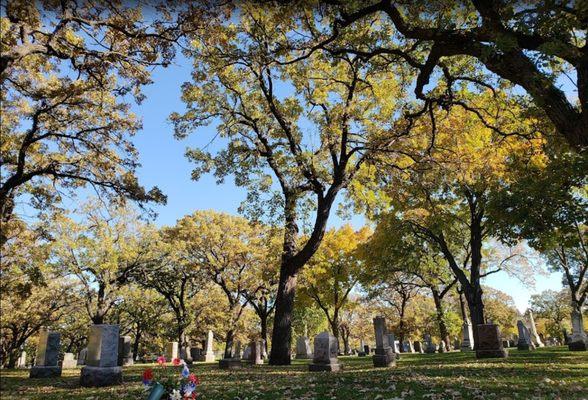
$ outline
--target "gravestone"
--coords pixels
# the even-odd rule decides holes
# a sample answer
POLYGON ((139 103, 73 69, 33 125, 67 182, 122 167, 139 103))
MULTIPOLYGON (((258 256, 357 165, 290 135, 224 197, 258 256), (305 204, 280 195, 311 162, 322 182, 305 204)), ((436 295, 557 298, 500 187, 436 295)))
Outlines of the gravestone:
POLYGON ((336 338, 331 334, 326 331, 318 335, 314 339, 314 343, 313 362, 309 366, 309 371, 340 371, 340 366, 337 356, 338 350, 338 346, 336 338))
POLYGON ((400 354, 399 341, 395 340, 395 337, 393 333, 389 333, 387 334, 388 340, 388 342, 392 350, 395 354, 395 357, 397 360, 400 359, 400 354))
POLYGON ((133 359, 133 354, 131 350, 131 336, 119 336, 118 355, 118 366, 129 366, 134 364, 133 359))
POLYGON ((238 340, 235 345, 235 349, 230 349, 229 354, 230 352, 230 357, 223 357, 219 362, 219 369, 238 369, 242 367, 241 358, 241 345, 238 340))
POLYGON ((190 344, 185 344, 180 350, 180 357, 185 363, 189 365, 193 364, 193 360, 191 348, 190 344))
POLYGON ((445 343, 442 339, 441 341, 438 350, 439 353, 445 353, 447 350, 447 348, 445 343))
MULTIPOLYGON (((266 360, 269 358, 267 351, 267 344, 266 340, 261 340, 262 352, 262 357, 265 361, 266 360)), ((310 346, 309 347, 310 349, 310 346)))
POLYGON ((58 365, 58 361, 60 349, 60 334, 56 332, 49 332, 46 328, 42 328, 39 335, 35 361, 35 365, 31 369, 30 374, 30 378, 38 378, 57 377, 61 376, 62 368, 58 365))
POLYGON ((373 321, 376 343, 375 353, 372 358, 374 367, 387 367, 394 366, 396 358, 394 352, 389 343, 385 319, 386 318, 380 316, 374 318, 373 321))
POLYGON ((409 340, 405 340, 402 345, 403 347, 403 351, 406 353, 414 353, 415 351, 413 344, 413 342, 409 340))
POLYGON ((474 347, 474 339, 472 325, 469 319, 467 317, 463 324, 462 331, 462 338, 461 351, 466 352, 473 351, 474 347))
POLYGON ((517 320, 518 335, 519 339, 517 345, 518 350, 534 350, 535 346, 531 340, 529 329, 525 325, 521 320, 517 320))
POLYGON ((197 348, 191 348, 190 350, 191 358, 194 360, 198 361, 200 358, 202 354, 202 350, 197 348))
POLYGON ((420 354, 424 353, 423 347, 420 341, 415 341, 414 344, 415 352, 420 354))
POLYGON ((78 366, 85 365, 86 361, 87 353, 87 348, 88 347, 84 348, 79 352, 78 357, 77 364, 78 366))
POLYGON ((437 351, 437 347, 433 342, 431 337, 430 334, 425 334, 424 337, 424 353, 428 354, 432 354, 436 352, 437 351))
POLYGON ((544 347, 544 345, 540 337, 537 332, 532 310, 528 309, 527 314, 528 326, 531 340, 536 347, 544 347))
MULTIPOLYGON (((563 329, 564 345, 568 346, 570 343, 571 337, 572 336, 568 334, 566 329, 564 327, 563 329)), ((573 314, 572 316, 572 325, 573 323, 573 314)))
POLYGON ((312 358, 312 353, 309 339, 305 336, 301 336, 297 338, 296 349, 296 354, 295 358, 298 359, 308 359, 312 358))
POLYGON ((208 332, 206 343, 206 351, 204 355, 204 361, 207 362, 214 362, 216 358, 213 348, 214 338, 213 333, 210 329, 208 332))
POLYGON ((243 352, 242 358, 246 360, 249 360, 251 356, 252 351, 251 344, 250 344, 248 345, 247 345, 243 352))
POLYGON ((63 362, 62 360, 61 365, 62 369, 71 369, 76 367, 77 365, 77 361, 73 353, 64 353, 63 362))
POLYGON ((453 343, 453 348, 456 350, 460 348, 461 347, 461 343, 460 343, 459 339, 456 338, 453 343))
POLYGON ((178 342, 173 341, 175 342, 167 342, 164 354, 166 361, 170 362, 174 359, 179 358, 179 351, 178 342))
POLYGON ((249 343, 250 352, 248 360, 252 365, 263 365, 262 349, 262 345, 261 341, 257 340, 253 341, 251 341, 250 345, 249 343))
POLYGON ((365 357, 368 353, 365 352, 365 344, 363 339, 361 339, 360 342, 360 348, 358 352, 358 356, 361 357, 365 357))
POLYGON ((90 387, 98 387, 114 385, 122 383, 122 367, 118 366, 119 326, 117 325, 98 324, 91 326, 86 361, 86 365, 81 369, 80 382, 81 386, 90 387))
POLYGON ((571 315, 572 325, 572 333, 568 340, 568 347, 570 351, 586 351, 588 347, 588 338, 584 330, 582 314, 574 307, 573 307, 571 315))
POLYGON ((26 368, 27 356, 26 352, 22 350, 21 354, 17 360, 16 364, 16 368, 23 369, 21 368, 26 368))
POLYGON ((479 341, 476 346, 476 358, 504 358, 508 356, 508 351, 504 348, 500 339, 500 333, 497 325, 493 324, 481 324, 476 327, 479 341))

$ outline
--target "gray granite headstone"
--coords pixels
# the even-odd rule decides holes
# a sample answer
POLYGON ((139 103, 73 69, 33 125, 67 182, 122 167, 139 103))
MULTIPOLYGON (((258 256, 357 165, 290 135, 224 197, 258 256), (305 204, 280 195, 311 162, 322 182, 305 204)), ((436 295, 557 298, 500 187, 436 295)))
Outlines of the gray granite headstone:
POLYGON ((87 356, 87 347, 81 350, 78 355, 77 365, 79 366, 81 365, 85 365, 87 356))
POLYGON ((235 348, 228 349, 229 351, 224 353, 222 358, 219 362, 219 369, 238 369, 242 367, 241 356, 241 345, 238 340, 235 344, 235 348))
POLYGON ((91 326, 87 353, 86 366, 81 369, 80 384, 86 387, 95 387, 108 386, 122 383, 122 367, 118 366, 119 326, 115 325, 100 324, 91 326))
POLYGON ((364 357, 369 353, 366 353, 365 348, 365 344, 363 339, 360 339, 360 347, 358 351, 358 356, 360 357, 364 357))
POLYGON ((373 318, 374 331, 375 333, 376 344, 375 353, 372 358, 374 367, 387 367, 395 365, 396 358, 393 350, 390 345, 386 325, 385 318, 380 316, 373 318))
POLYGON ((188 365, 192 364, 194 360, 192 356, 191 346, 189 344, 185 344, 180 350, 180 358, 185 361, 188 365))
POLYGON ((59 365, 60 339, 60 334, 56 332, 49 332, 46 328, 42 328, 39 334, 36 356, 36 361, 35 366, 32 367, 30 373, 30 378, 37 378, 56 377, 61 376, 62 369, 59 365))
POLYGON ((202 354, 202 350, 198 348, 190 348, 191 358, 196 361, 200 360, 200 358, 202 354))
POLYGON ((246 346, 243 352, 242 358, 246 360, 249 360, 252 352, 251 344, 250 344, 246 346))
POLYGON ((313 362, 309 366, 309 371, 340 371, 340 366, 337 356, 338 352, 338 344, 336 339, 333 335, 326 331, 321 333, 314 338, 314 343, 313 362))
POLYGON ((431 337, 429 334, 425 334, 424 337, 424 344, 425 342, 424 352, 427 354, 431 354, 436 352, 437 351, 437 347, 433 342, 431 337))
POLYGON ((301 336, 297 338, 296 350, 296 354, 295 358, 298 359, 308 359, 312 358, 312 353, 309 339, 305 336, 301 336))
POLYGON ((531 339, 529 330, 521 320, 517 320, 518 335, 519 337, 517 345, 518 350, 534 350, 535 346, 531 339))
POLYGON ((584 330, 583 318, 582 313, 577 310, 576 307, 572 307, 571 319, 572 325, 572 333, 567 339, 568 347, 570 351, 586 351, 588 348, 588 337, 584 330))
POLYGON ((117 362, 118 366, 129 366, 134 364, 133 357, 131 340, 131 336, 119 336, 118 355, 118 360, 117 362))
POLYGON ((263 365, 262 349, 262 345, 261 341, 257 340, 253 340, 255 341, 251 341, 249 345, 250 351, 249 355, 248 360, 252 365, 263 365))
POLYGON ((503 358, 508 357, 508 351, 504 348, 500 339, 500 333, 497 325, 493 324, 480 324, 476 327, 478 335, 478 342, 476 346, 476 358, 503 358))

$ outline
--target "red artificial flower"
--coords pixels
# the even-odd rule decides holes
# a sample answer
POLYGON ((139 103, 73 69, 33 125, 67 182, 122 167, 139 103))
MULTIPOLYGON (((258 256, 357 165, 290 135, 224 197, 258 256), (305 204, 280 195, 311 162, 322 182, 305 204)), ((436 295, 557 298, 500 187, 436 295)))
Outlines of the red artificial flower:
POLYGON ((172 364, 175 366, 179 366, 181 364, 181 360, 179 358, 175 358, 172 360, 172 364))
POLYGON ((149 369, 144 370, 143 375, 143 381, 151 381, 153 378, 153 373, 152 369, 148 368, 149 369))
POLYGON ((157 358, 157 363, 161 365, 165 364, 166 362, 166 360, 164 356, 161 356, 157 358))
POLYGON ((197 385, 200 383, 198 377, 193 373, 191 373, 188 378, 189 382, 193 383, 197 385))

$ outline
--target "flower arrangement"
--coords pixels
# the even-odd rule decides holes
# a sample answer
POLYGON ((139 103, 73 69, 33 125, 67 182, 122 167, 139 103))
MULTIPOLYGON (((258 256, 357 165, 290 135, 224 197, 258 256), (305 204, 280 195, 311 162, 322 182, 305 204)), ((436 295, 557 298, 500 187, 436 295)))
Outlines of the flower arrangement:
POLYGON ((198 395, 196 391, 199 380, 195 374, 191 373, 185 361, 178 358, 172 360, 171 365, 167 365, 165 357, 161 356, 156 359, 158 365, 155 371, 150 368, 145 369, 143 373, 143 383, 145 388, 149 393, 148 400, 157 400, 164 399, 175 400, 196 399, 198 395))

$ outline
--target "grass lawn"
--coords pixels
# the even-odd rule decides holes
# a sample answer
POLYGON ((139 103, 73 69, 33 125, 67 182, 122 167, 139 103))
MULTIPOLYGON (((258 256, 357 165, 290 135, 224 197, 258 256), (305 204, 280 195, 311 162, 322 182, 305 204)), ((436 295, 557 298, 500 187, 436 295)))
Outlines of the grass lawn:
MULTIPOLYGON (((387 369, 374 369, 370 357, 340 357, 344 370, 336 373, 309 373, 305 360, 297 360, 289 367, 248 366, 236 371, 220 371, 216 364, 197 363, 190 369, 200 377, 199 399, 360 399, 364 400, 427 399, 588 399, 588 352, 570 352, 563 347, 541 349, 531 352, 521 352, 511 349, 509 358, 477 361, 472 353, 452 353, 429 355, 411 354, 403 355, 395 367, 387 369)), ((79 387, 79 369, 65 370, 61 379, 28 380, 28 370, 0 370, 0 396, 1 400, 26 399, 82 399, 87 400, 110 399, 146 399, 141 382, 141 372, 148 365, 135 365, 124 369, 124 384, 116 387, 95 389, 79 387)))

